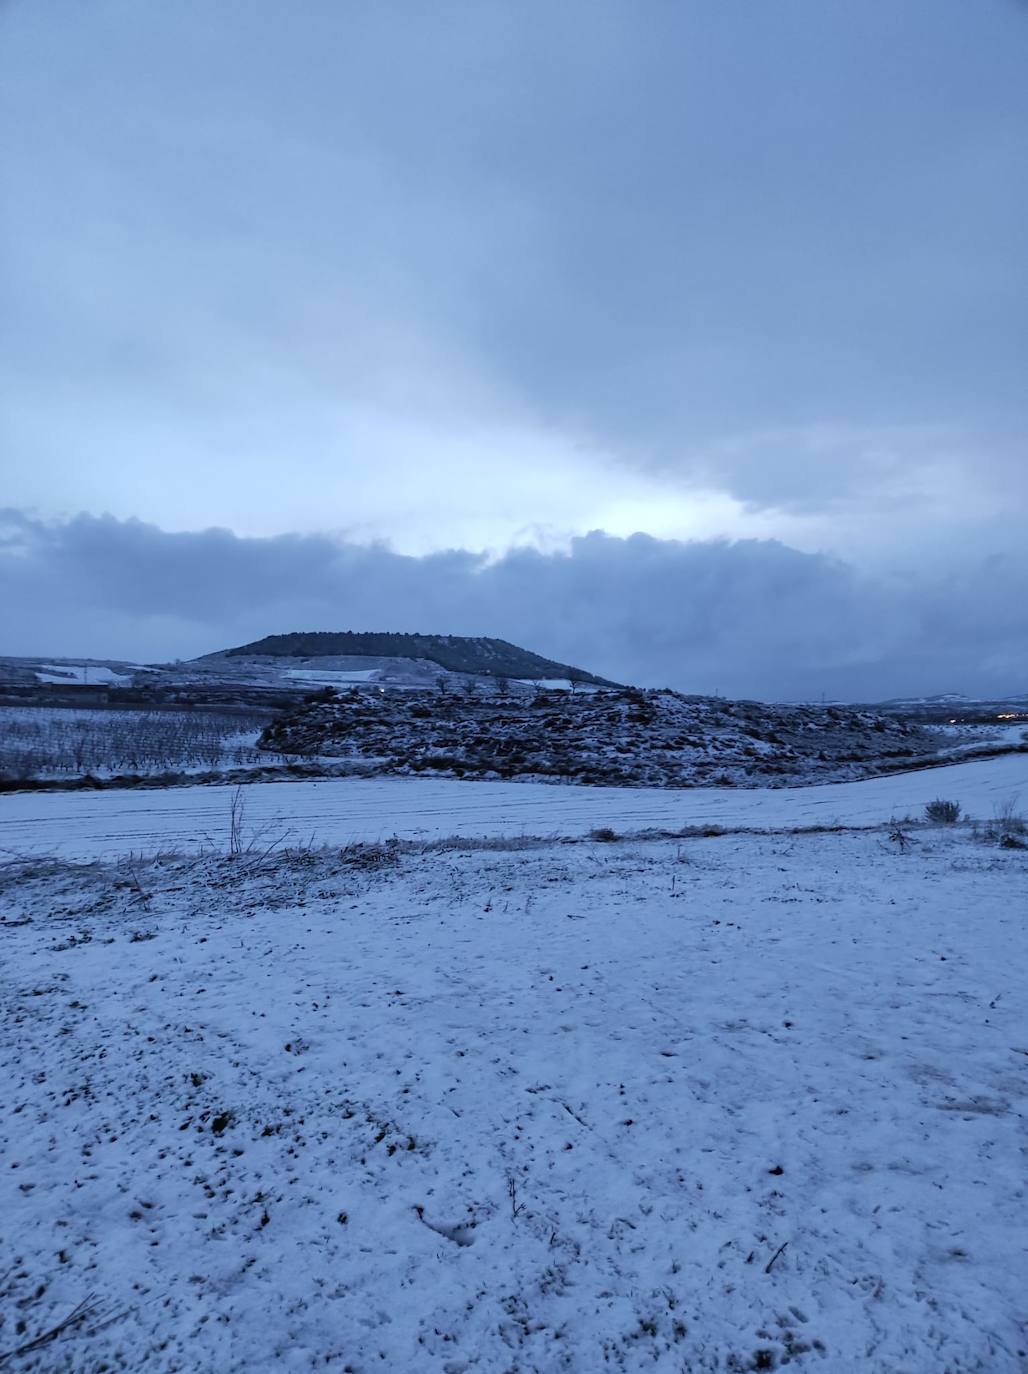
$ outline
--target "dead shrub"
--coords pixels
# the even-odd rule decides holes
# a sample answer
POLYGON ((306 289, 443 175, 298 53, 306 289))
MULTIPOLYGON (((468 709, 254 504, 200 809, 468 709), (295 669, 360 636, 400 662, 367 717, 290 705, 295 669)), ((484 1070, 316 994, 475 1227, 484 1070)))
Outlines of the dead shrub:
POLYGON ((595 842, 608 843, 614 843, 619 841, 621 837, 616 831, 609 827, 601 827, 590 830, 589 838, 595 842))
POLYGON ((345 867, 363 871, 376 870, 396 866, 400 861, 400 845, 395 839, 383 843, 373 842, 354 842, 344 847, 340 852, 340 861, 345 867))

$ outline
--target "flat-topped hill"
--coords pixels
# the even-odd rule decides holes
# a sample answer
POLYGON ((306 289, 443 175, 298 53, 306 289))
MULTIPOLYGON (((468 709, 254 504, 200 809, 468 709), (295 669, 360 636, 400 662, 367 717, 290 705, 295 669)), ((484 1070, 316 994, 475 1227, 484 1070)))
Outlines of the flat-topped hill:
POLYGON ((320 631, 278 634, 207 657, 271 657, 280 658, 361 657, 423 660, 435 663, 446 671, 493 677, 536 680, 565 679, 580 683, 609 686, 615 685, 582 669, 545 658, 501 639, 483 637, 381 632, 331 632, 320 631))

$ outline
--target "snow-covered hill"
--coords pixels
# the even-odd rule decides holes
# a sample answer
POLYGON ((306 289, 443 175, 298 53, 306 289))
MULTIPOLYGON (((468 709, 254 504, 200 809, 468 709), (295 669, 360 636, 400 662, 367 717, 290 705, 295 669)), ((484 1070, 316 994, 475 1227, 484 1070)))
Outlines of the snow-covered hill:
POLYGON ((384 773, 481 778, 530 778, 627 786, 761 785, 844 779, 906 766, 940 750, 940 736, 906 720, 843 707, 781 706, 631 689, 594 692, 481 690, 471 683, 469 690, 414 695, 396 691, 326 693, 272 724, 261 738, 262 747, 290 754, 337 757, 367 761, 384 773))
POLYGON ((431 634, 320 631, 268 635, 261 640, 208 656, 200 662, 238 658, 322 660, 342 656, 432 663, 436 671, 493 678, 540 680, 556 678, 609 686, 615 685, 582 669, 549 659, 504 640, 490 637, 431 634))

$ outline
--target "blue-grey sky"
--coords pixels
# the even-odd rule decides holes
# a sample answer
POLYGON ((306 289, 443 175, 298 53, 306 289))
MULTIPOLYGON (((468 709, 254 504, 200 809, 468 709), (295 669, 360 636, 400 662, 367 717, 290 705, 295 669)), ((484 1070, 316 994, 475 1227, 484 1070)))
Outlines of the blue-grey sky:
POLYGON ((6 650, 162 656, 206 651, 246 630, 316 628, 395 628, 503 634, 598 668, 701 690, 720 685, 757 694, 814 692, 817 677, 868 691, 1028 688, 1025 535, 1028 495, 1028 6, 1014 0, 471 0, 453 3, 243 0, 8 0, 0 5, 0 502, 12 511, 0 548, 2 637, 6 650), (305 558, 282 559, 286 545, 360 569, 368 595, 312 594, 305 558), (203 550, 205 583, 237 590, 198 605, 177 573, 160 592, 148 569, 203 550), (715 606, 737 607, 740 576, 748 586, 754 649, 709 633, 715 606), (46 568, 81 557, 74 617, 46 568), (963 596, 988 585, 998 602, 972 631, 963 596), (468 584, 447 598, 436 580, 444 553, 468 584), (787 565, 817 603, 783 594, 787 565), (96 558, 122 561, 109 581, 93 577, 96 558), (240 548, 254 575, 239 581, 240 548))

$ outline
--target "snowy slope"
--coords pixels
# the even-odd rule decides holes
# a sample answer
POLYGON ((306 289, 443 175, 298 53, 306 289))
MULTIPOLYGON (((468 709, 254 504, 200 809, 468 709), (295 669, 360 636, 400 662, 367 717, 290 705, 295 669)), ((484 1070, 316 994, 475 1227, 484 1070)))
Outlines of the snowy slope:
POLYGON ((115 672, 109 667, 92 664, 44 664, 42 669, 35 674, 40 682, 59 684, 69 683, 118 684, 130 681, 130 676, 115 672))
MULTIPOLYGON (((112 868, 33 864, 0 870, 0 1153, 0 1353, 47 1329, 91 1295, 96 1309, 61 1339, 4 1367, 44 1374, 382 1370, 397 1374, 576 1374, 789 1369, 859 1374, 1011 1374, 1025 1370, 1026 1196, 1025 853, 988 848, 943 828, 900 848, 884 832, 551 847, 520 852, 421 853, 367 872, 311 853, 261 866, 223 858, 112 868)), ((449 791, 397 784, 393 796, 441 798, 449 791)), ((279 805, 311 794, 280 786, 279 805)))
MULTIPOLYGON (((247 834, 335 844, 393 836, 430 838, 453 835, 581 834, 602 825, 626 832, 651 827, 674 829, 686 825, 777 827, 817 824, 877 824, 894 816, 919 815, 926 801, 941 796, 959 801, 967 814, 987 820, 1005 803, 1028 805, 1028 754, 1019 754, 856 782, 777 789, 694 788, 683 791, 407 779, 344 779, 256 784, 245 788, 247 834)), ((0 795, 0 853, 55 853, 76 859, 171 849, 227 848, 232 787, 206 786, 165 790, 0 795)))
POLYGON ((306 669, 285 669, 284 677, 308 684, 325 686, 350 685, 356 683, 369 683, 378 678, 381 670, 375 669, 366 669, 354 671, 341 671, 306 669))

